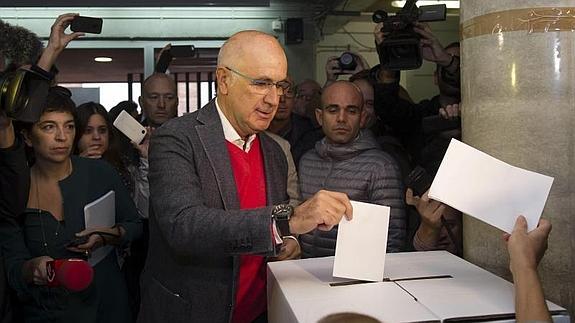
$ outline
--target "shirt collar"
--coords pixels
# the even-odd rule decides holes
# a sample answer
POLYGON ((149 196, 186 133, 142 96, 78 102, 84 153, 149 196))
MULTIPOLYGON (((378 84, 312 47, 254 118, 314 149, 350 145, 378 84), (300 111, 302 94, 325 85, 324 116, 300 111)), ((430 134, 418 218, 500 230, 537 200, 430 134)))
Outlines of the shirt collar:
POLYGON ((222 111, 216 98, 215 103, 221 122, 224 134, 225 139, 244 151, 248 153, 251 148, 251 146, 256 137, 256 134, 253 134, 248 137, 247 141, 243 139, 233 127, 222 111))

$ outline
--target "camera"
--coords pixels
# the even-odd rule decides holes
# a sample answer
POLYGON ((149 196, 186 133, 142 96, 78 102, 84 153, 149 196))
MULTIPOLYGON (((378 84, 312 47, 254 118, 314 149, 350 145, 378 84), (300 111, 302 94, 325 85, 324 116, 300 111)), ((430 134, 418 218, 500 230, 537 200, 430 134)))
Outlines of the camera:
POLYGON ((27 97, 21 94, 26 92, 25 88, 26 84, 25 80, 26 72, 23 70, 18 70, 11 72, 0 72, 0 110, 5 112, 7 115, 12 117, 18 114, 26 105, 27 97))
POLYGON ((18 121, 32 123, 36 122, 40 117, 45 100, 51 83, 43 76, 32 70, 20 68, 16 70, 7 72, 0 72, 0 111, 5 113, 9 117, 18 121))
POLYGON ((372 20, 376 23, 383 23, 382 32, 386 34, 385 39, 377 48, 380 61, 382 67, 389 70, 406 70, 419 68, 422 64, 422 57, 420 45, 420 35, 413 30, 414 24, 418 22, 425 22, 442 21, 446 19, 446 6, 443 4, 418 7, 416 4, 417 0, 408 0, 400 11, 395 16, 388 16, 387 12, 380 10, 373 13, 372 20))
POLYGON ((35 71, 33 67, 29 69, 20 68, 21 66, 31 64, 37 60, 40 56, 42 51, 42 44, 35 34, 24 28, 17 26, 13 26, 0 20, 0 112, 5 113, 9 117, 19 121, 28 122, 33 122, 37 121, 41 113, 40 107, 44 104, 45 94, 49 86, 49 81, 44 77, 35 71))
POLYGON ((356 69, 357 65, 356 56, 353 54, 349 52, 345 52, 338 58, 338 62, 339 68, 343 71, 353 71, 356 69))

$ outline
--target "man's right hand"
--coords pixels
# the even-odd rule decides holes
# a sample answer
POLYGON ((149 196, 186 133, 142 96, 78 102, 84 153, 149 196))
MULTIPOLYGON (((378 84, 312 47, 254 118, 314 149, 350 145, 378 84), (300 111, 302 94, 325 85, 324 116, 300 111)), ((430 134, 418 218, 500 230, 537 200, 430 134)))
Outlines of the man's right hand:
POLYGON ((353 210, 349 199, 347 195, 343 193, 321 190, 312 197, 294 209, 294 213, 289 222, 290 232, 294 234, 301 234, 309 232, 317 228, 324 231, 328 231, 338 224, 344 215, 350 221, 353 216, 353 210))
POLYGON ((326 62, 325 68, 326 76, 326 83, 324 87, 336 81, 337 81, 338 77, 339 74, 343 73, 343 71, 340 66, 339 64, 338 57, 336 56, 330 56, 326 62))

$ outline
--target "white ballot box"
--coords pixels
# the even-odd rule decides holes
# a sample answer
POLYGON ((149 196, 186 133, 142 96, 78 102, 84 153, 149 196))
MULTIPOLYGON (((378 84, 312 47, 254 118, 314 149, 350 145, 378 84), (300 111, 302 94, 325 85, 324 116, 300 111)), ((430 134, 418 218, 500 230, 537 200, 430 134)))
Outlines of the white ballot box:
MULTIPOLYGON (((514 298, 513 285, 505 280, 445 251, 430 251, 424 252, 394 253, 386 255, 385 282, 364 282, 332 277, 333 257, 274 262, 268 263, 268 318, 270 323, 315 322, 327 315, 342 312, 353 312, 369 315, 383 322, 514 322, 514 298)), ((565 309, 548 301, 548 306, 555 322, 570 323, 570 317, 565 309)))

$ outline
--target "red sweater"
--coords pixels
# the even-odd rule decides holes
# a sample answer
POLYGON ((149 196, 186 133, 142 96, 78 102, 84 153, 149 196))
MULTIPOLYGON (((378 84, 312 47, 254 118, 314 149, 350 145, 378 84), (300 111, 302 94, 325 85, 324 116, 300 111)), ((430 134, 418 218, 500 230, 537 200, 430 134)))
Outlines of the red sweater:
MULTIPOLYGON (((247 153, 230 142, 226 142, 232 166, 239 200, 241 209, 249 209, 262 207, 267 204, 266 195, 266 189, 264 168, 262 155, 258 136, 252 143, 251 150, 247 153)), ((237 292, 235 296, 235 306, 232 318, 232 322, 236 323, 251 322, 266 311, 266 273, 265 260, 264 256, 246 255, 240 256, 240 266, 239 275, 237 283, 237 292)))

